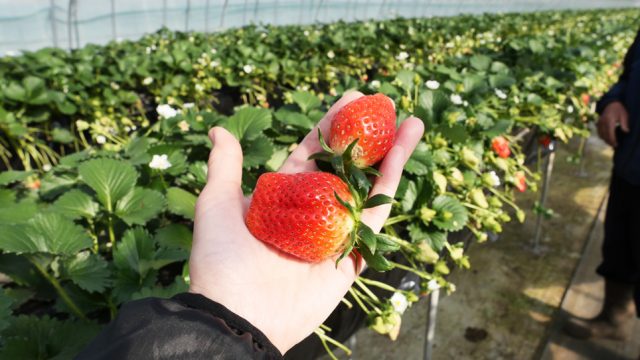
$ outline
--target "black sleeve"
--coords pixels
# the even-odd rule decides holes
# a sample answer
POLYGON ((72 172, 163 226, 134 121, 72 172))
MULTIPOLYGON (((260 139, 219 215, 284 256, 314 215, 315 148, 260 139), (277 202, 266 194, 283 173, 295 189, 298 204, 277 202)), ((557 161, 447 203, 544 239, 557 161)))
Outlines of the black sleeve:
POLYGON ((78 355, 76 359, 232 359, 281 359, 282 355, 263 333, 248 322, 221 305, 199 294, 183 293, 169 299, 149 298, 131 302, 122 306, 116 319, 110 324, 78 355))
POLYGON ((601 114, 609 103, 616 101, 624 101, 625 94, 631 65, 635 60, 635 53, 639 45, 640 47, 640 30, 636 36, 632 44, 626 54, 623 63, 623 71, 617 83, 613 85, 609 91, 603 95, 603 96, 598 102, 596 106, 596 112, 601 114))

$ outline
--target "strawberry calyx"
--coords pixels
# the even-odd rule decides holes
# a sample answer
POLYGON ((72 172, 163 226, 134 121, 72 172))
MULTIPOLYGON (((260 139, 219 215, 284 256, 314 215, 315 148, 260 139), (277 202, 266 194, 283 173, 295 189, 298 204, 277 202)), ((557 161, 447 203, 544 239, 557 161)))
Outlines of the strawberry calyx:
POLYGON ((377 194, 369 197, 372 183, 368 176, 383 176, 378 170, 372 167, 360 168, 353 162, 353 151, 359 139, 352 141, 342 154, 336 154, 326 143, 319 128, 318 131, 319 142, 323 150, 311 155, 308 159, 318 162, 319 167, 327 167, 345 182, 354 200, 352 204, 344 200, 334 191, 334 195, 339 203, 345 207, 351 215, 355 224, 343 251, 336 261, 336 266, 343 259, 354 251, 357 251, 371 268, 377 271, 386 271, 392 269, 393 265, 384 257, 384 253, 398 250, 400 245, 379 234, 375 234, 372 229, 361 221, 362 210, 394 202, 393 198, 384 194, 377 194))

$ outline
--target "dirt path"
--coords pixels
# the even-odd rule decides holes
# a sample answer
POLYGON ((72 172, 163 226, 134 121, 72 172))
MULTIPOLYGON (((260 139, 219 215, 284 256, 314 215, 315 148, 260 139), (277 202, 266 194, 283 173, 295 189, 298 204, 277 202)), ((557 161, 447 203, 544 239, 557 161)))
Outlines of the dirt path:
MULTIPOLYGON (((528 246, 533 237, 536 218, 530 210, 524 224, 510 223, 498 241, 472 245, 469 250, 472 266, 472 271, 456 271, 451 279, 459 289, 453 295, 441 298, 435 340, 434 359, 530 359, 541 355, 554 315, 559 307, 583 251, 600 205, 606 195, 611 165, 611 150, 596 138, 590 138, 585 169, 588 176, 577 176, 578 167, 567 162, 567 156, 575 153, 577 143, 562 146, 557 156, 547 205, 557 213, 553 218, 544 222, 542 241, 544 252, 536 256, 528 246)), ((366 329, 358 333, 353 359, 422 359, 427 303, 422 301, 408 311, 403 318, 403 326, 398 340, 393 342, 366 329)), ((538 194, 527 193, 518 200, 523 209, 531 209, 538 194)))

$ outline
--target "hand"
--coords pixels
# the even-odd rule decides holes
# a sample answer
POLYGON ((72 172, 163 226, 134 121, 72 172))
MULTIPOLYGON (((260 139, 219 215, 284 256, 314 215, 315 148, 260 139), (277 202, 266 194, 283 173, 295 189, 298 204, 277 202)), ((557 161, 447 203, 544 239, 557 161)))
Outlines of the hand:
POLYGON ((629 132, 628 113, 623 104, 617 100, 608 104, 605 108, 597 123, 598 134, 605 142, 613 147, 617 147, 617 141, 615 131, 618 124, 624 132, 629 132))
MULTIPOLYGON (((314 331, 330 314, 353 283, 361 266, 350 256, 342 260, 336 269, 335 259, 313 264, 295 260, 270 247, 253 237, 246 227, 244 219, 250 200, 241 192, 242 150, 237 140, 223 128, 217 127, 208 134, 214 146, 209 158, 207 183, 199 197, 196 206, 193 246, 190 261, 190 292, 201 294, 223 305, 261 330, 283 354, 314 331)), ((372 189, 372 194, 383 193, 394 197, 405 164, 424 132, 422 120, 412 117, 403 122, 397 133, 396 142, 379 167, 383 176, 377 179, 372 189)), ((280 172, 293 173, 317 170, 314 162, 307 160, 308 156, 321 150, 317 137, 317 128, 309 133, 281 167, 280 172)), ((366 210, 361 219, 376 232, 381 229, 390 211, 390 204, 366 210)), ((360 92, 348 92, 334 105, 318 125, 324 135, 329 134, 330 122, 338 110, 351 101, 362 96, 360 92)))

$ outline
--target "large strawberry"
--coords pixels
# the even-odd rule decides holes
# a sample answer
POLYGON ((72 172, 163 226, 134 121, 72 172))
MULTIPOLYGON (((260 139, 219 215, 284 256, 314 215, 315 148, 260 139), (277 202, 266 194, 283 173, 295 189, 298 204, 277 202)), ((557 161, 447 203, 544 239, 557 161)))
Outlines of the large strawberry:
POLYGON ((284 252, 309 262, 318 262, 340 253, 347 248, 351 233, 355 226, 355 221, 349 209, 340 203, 336 195, 345 202, 353 205, 353 199, 348 187, 340 178, 330 173, 318 172, 307 172, 295 174, 265 173, 259 177, 246 218, 246 223, 251 233, 258 239, 284 252))
POLYGON ((396 132, 396 115, 392 100, 382 94, 361 97, 349 103, 337 112, 331 124, 329 147, 338 155, 343 154, 352 142, 359 140, 355 145, 351 154, 351 159, 358 168, 365 168, 371 166, 380 161, 392 147, 396 132))

